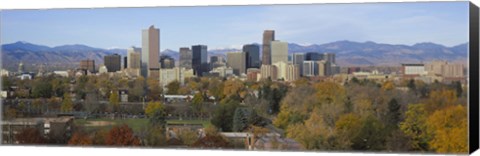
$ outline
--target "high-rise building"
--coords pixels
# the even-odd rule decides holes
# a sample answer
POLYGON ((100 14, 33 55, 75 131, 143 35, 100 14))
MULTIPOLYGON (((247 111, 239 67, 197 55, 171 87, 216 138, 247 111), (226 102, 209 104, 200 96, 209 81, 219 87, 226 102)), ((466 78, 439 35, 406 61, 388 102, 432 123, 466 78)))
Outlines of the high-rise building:
POLYGON ((303 66, 303 75, 309 77, 317 76, 318 74, 318 65, 317 61, 304 61, 303 66))
POLYGON ((159 61, 160 45, 160 30, 155 28, 152 24, 148 29, 142 30, 142 54, 141 63, 142 61, 141 68, 141 73, 145 78, 150 77, 157 79, 159 79, 159 73, 160 65, 159 61))
POLYGON ((211 56, 210 59, 210 69, 212 69, 223 66, 227 65, 225 63, 225 61, 222 56, 211 56))
POLYGON ((262 65, 260 69, 261 74, 261 78, 264 79, 278 80, 277 79, 277 70, 276 66, 272 65, 262 65))
POLYGON ((179 51, 180 52, 179 63, 179 67, 182 67, 187 69, 191 69, 192 67, 192 52, 189 47, 181 47, 179 51))
POLYGON ((233 72, 234 74, 239 76, 246 73, 246 53, 244 52, 231 52, 227 53, 227 66, 233 68, 233 72))
POLYGON ((287 42, 283 42, 275 40, 277 41, 271 41, 271 63, 273 64, 279 62, 283 62, 288 63, 288 44, 287 42))
POLYGON ((167 55, 161 55, 160 60, 161 68, 164 69, 170 69, 175 67, 175 60, 171 57, 167 55))
POLYGON ((141 48, 138 48, 132 47, 127 49, 127 68, 138 69, 142 68, 141 67, 141 52, 142 54, 141 48))
POLYGON ((204 71, 205 72, 208 72, 209 66, 208 67, 207 56, 208 54, 206 45, 195 45, 193 46, 192 47, 192 67, 194 70, 194 74, 198 76, 203 76, 204 71))
POLYGON ((312 61, 316 61, 323 60, 323 56, 325 56, 320 54, 321 53, 313 52, 307 52, 305 55, 305 60, 312 61))
POLYGON ((254 44, 246 44, 248 45, 244 45, 242 49, 246 54, 246 58, 247 68, 259 68, 260 66, 260 49, 258 45, 254 44))
POLYGON ((299 65, 295 64, 288 64, 286 68, 286 74, 285 81, 294 81, 298 79, 299 79, 300 76, 299 65))
POLYGON ((324 53, 323 56, 324 59, 322 60, 326 60, 326 61, 331 63, 334 64, 336 63, 335 58, 335 54, 333 53, 324 53))
POLYGON ((123 69, 126 69, 127 68, 127 64, 128 60, 127 56, 124 57, 123 65, 123 69))
POLYGON ((331 63, 325 60, 320 60, 322 61, 317 61, 318 68, 317 66, 318 72, 318 76, 328 76, 332 75, 331 67, 331 63))
POLYGON ((104 56, 104 64, 106 67, 108 72, 113 72, 120 71, 121 69, 121 56, 117 54, 112 54, 114 55, 110 55, 104 56))
POLYGON ((302 75, 303 75, 303 63, 305 60, 305 54, 303 53, 295 53, 294 52, 293 57, 292 63, 298 66, 299 74, 302 75))
POLYGON ((95 73, 96 72, 95 65, 95 61, 93 60, 88 59, 86 60, 81 60, 80 63, 80 69, 85 70, 86 70, 91 73, 95 73))
POLYGON ((275 34, 274 30, 265 30, 263 34, 263 40, 262 57, 262 64, 265 65, 270 65, 272 64, 271 59, 271 41, 274 41, 275 39, 275 34))

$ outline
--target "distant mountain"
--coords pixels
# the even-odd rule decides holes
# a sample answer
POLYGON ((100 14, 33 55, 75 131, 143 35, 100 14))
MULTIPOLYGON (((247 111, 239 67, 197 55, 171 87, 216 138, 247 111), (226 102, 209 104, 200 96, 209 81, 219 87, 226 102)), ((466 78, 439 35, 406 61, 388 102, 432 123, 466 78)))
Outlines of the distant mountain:
MULTIPOLYGON (((289 43, 289 54, 296 53, 314 52, 325 53, 323 52, 335 53, 337 62, 341 66, 358 66, 381 65, 393 65, 397 66, 401 63, 414 63, 425 62, 438 59, 452 61, 463 62, 467 59, 468 51, 468 43, 461 44, 453 47, 448 47, 430 42, 418 43, 411 46, 403 45, 386 44, 371 42, 355 42, 344 40, 323 44, 301 45, 294 43, 289 43)), ((10 70, 15 70, 19 62, 23 61, 25 64, 30 64, 34 67, 38 64, 46 64, 65 68, 78 66, 79 61, 85 59, 94 59, 97 66, 103 63, 103 56, 116 53, 126 57, 126 49, 106 49, 90 47, 85 45, 77 44, 52 47, 34 44, 22 41, 13 43, 2 45, 2 66, 10 70)), ((218 55, 224 56, 228 52, 241 51, 241 49, 225 49, 208 49, 209 56, 218 55)), ((161 55, 169 55, 178 61, 180 52, 169 49, 161 51, 161 55)))

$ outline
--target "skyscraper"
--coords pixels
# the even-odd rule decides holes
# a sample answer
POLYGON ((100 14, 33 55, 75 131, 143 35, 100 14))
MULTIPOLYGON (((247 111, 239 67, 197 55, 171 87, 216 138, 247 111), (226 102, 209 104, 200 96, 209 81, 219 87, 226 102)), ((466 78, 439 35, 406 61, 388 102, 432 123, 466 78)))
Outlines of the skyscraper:
POLYGON ((171 56, 165 55, 161 55, 160 60, 161 68, 164 69, 170 69, 175 67, 175 61, 171 56))
POLYGON ((90 73, 94 73, 96 72, 95 67, 95 61, 93 60, 88 59, 86 60, 81 60, 80 63, 80 69, 89 71, 90 73))
POLYGON ((228 53, 227 54, 227 66, 231 67, 233 70, 233 72, 234 74, 239 76, 246 73, 246 53, 244 52, 230 52, 228 53))
POLYGON ((294 65, 297 65, 299 72, 300 75, 303 75, 303 63, 305 59, 305 54, 303 53, 294 53, 293 56, 293 61, 292 61, 294 65))
POLYGON ((159 78, 159 71, 160 65, 159 61, 160 39, 160 30, 155 28, 152 24, 148 29, 142 30, 142 55, 141 62, 142 62, 141 66, 142 70, 141 71, 141 75, 145 77, 145 78, 150 77, 154 78, 158 80, 159 78))
POLYGON ((192 67, 192 52, 189 47, 181 47, 179 51, 180 52, 179 63, 179 67, 182 67, 187 69, 191 69, 192 67))
POLYGON ((318 74, 318 65, 317 61, 304 61, 303 66, 303 72, 304 76, 310 77, 317 76, 318 74))
POLYGON ((132 47, 127 49, 127 68, 138 69, 140 69, 141 65, 141 48, 132 47))
POLYGON ((335 64, 336 63, 335 60, 335 54, 333 53, 324 53, 323 55, 323 59, 326 60, 326 61, 332 63, 330 64, 335 64))
POLYGON ((246 44, 248 45, 244 45, 242 49, 246 54, 246 60, 247 68, 259 68, 260 66, 260 57, 259 53, 260 49, 258 45, 254 44, 246 44))
POLYGON ((265 30, 263 34, 263 41, 262 58, 262 64, 265 65, 270 65, 272 64, 271 59, 271 41, 274 41, 275 39, 274 30, 265 30))
POLYGON ((106 67, 108 72, 113 72, 120 71, 121 69, 121 56, 117 54, 112 54, 114 55, 110 55, 104 56, 104 64, 106 67))
POLYGON ((283 62, 288 63, 288 44, 287 42, 283 42, 275 40, 277 41, 271 41, 271 63, 273 64, 279 62, 283 62))
POLYGON ((205 45, 196 45, 192 46, 192 67, 194 70, 194 74, 198 76, 203 76, 203 73, 209 71, 208 68, 209 68, 207 60, 207 46, 205 45))
POLYGON ((128 62, 127 64, 128 60, 127 56, 126 55, 124 58, 123 65, 123 69, 126 69, 127 67, 128 62))
POLYGON ((320 54, 321 53, 313 52, 307 52, 305 55, 305 60, 312 61, 316 61, 323 60, 323 56, 325 56, 320 54))

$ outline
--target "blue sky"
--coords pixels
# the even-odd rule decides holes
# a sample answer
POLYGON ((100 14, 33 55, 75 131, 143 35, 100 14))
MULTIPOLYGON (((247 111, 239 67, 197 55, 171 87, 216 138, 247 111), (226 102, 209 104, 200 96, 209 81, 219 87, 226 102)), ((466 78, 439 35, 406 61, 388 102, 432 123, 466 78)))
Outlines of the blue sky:
POLYGON ((23 41, 50 46, 55 46, 69 44, 83 44, 100 48, 127 48, 131 46, 141 47, 141 30, 153 25, 160 29, 161 50, 170 49, 176 50, 180 47, 198 44, 207 44, 209 49, 228 48, 239 48, 242 44, 255 43, 261 43, 263 30, 272 29, 276 31, 276 39, 305 45, 312 44, 321 44, 341 40, 348 40, 361 42, 370 41, 381 43, 412 45, 421 42, 432 42, 452 46, 468 42, 468 2, 438 2, 434 3, 375 3, 353 4, 328 4, 306 5, 242 6, 181 7, 117 8, 71 9, 33 10, 1 10, 0 15, 1 44, 12 43, 18 41, 23 41))

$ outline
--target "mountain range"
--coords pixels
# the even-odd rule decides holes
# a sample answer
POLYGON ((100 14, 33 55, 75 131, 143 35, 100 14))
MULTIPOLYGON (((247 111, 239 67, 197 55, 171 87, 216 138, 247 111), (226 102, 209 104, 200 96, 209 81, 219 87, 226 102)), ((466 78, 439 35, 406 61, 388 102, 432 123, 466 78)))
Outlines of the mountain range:
MULTIPOLYGON (((327 52, 336 54, 337 64, 341 66, 365 66, 378 65, 397 66, 401 63, 416 63, 425 62, 433 60, 444 60, 467 63, 468 53, 468 43, 466 43, 451 47, 429 42, 419 43, 413 45, 389 44, 377 43, 369 41, 367 42, 356 42, 344 40, 323 44, 302 45, 294 43, 289 43, 288 48, 289 54, 300 52, 300 53, 309 52, 318 52, 322 53, 327 52)), ((51 47, 29 43, 24 41, 20 41, 9 44, 5 44, 1 46, 2 63, 3 67, 11 70, 15 70, 19 62, 24 62, 24 64, 32 64, 32 66, 40 64, 45 64, 53 66, 66 67, 76 66, 80 60, 87 59, 94 59, 97 66, 103 63, 103 57, 107 55, 116 53, 126 57, 126 49, 108 49, 96 48, 79 44, 51 47)), ((209 55, 221 55, 225 56, 225 52, 240 51, 242 49, 209 49, 209 55)), ((161 52, 161 55, 169 55, 178 61, 179 55, 178 51, 167 49, 161 52)))

